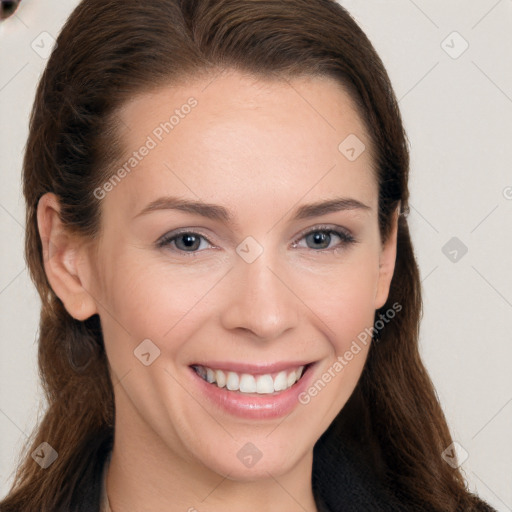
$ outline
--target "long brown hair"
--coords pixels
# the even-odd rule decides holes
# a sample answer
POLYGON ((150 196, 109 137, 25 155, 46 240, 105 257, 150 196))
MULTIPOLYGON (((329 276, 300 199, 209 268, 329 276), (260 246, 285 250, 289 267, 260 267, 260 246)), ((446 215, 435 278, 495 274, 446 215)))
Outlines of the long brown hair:
POLYGON ((24 448, 11 491, 1 504, 1 511, 68 511, 80 487, 96 468, 94 447, 114 430, 114 397, 98 314, 83 322, 72 319, 50 286, 45 273, 36 216, 37 202, 45 192, 54 192, 60 200, 62 222, 73 232, 92 238, 99 234, 101 207, 93 192, 113 174, 121 148, 115 114, 130 97, 149 89, 230 68, 263 77, 289 78, 314 75, 334 77, 353 98, 371 141, 379 190, 379 229, 383 243, 390 233, 393 210, 400 204, 396 266, 387 303, 376 314, 376 318, 397 302, 403 309, 379 332, 380 338, 372 343, 364 369, 353 395, 333 423, 340 436, 349 436, 361 459, 372 465, 383 483, 405 502, 417 504, 415 510, 452 511, 486 510, 485 505, 467 490, 462 473, 442 460, 441 454, 453 441, 431 381, 418 353, 418 338, 422 307, 420 279, 407 223, 409 158, 408 143, 390 80, 371 43, 346 10, 330 0, 83 0, 67 20, 39 83, 30 122, 30 130, 23 166, 23 190, 27 205, 25 258, 42 301, 39 331, 39 370, 47 402, 47 411, 24 448), (48 442, 58 453, 58 459, 44 471, 31 457, 31 453, 43 442, 48 442))

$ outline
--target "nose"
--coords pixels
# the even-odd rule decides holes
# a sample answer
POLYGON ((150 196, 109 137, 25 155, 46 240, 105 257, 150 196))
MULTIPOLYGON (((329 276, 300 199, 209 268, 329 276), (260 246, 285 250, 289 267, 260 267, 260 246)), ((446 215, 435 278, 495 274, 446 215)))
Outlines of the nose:
POLYGON ((221 315, 223 327, 229 330, 246 330, 259 339, 269 341, 280 337, 288 330, 297 327, 300 316, 299 308, 302 302, 294 295, 293 286, 290 282, 289 274, 276 264, 275 259, 268 257, 268 252, 264 251, 256 260, 250 263, 240 259, 236 262, 235 267, 230 274, 228 288, 229 298, 226 302, 221 315))

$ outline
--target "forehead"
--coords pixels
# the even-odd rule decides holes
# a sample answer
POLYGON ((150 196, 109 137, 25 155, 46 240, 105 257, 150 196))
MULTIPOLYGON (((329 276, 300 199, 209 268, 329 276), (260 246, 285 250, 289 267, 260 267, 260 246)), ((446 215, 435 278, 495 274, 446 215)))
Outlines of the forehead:
POLYGON ((139 210, 148 202, 165 193, 226 204, 239 200, 249 206, 270 198, 277 202, 298 200, 302 196, 313 198, 358 192, 360 199, 368 203, 375 199, 376 193, 370 142, 360 118, 350 97, 335 80, 325 77, 309 77, 290 79, 259 79, 231 72, 219 76, 161 88, 138 96, 126 104, 119 113, 121 140, 126 153, 117 167, 125 166, 127 176, 111 195, 116 202, 122 202, 131 210, 139 210), (356 149, 356 159, 353 151, 347 155, 346 149, 356 149))

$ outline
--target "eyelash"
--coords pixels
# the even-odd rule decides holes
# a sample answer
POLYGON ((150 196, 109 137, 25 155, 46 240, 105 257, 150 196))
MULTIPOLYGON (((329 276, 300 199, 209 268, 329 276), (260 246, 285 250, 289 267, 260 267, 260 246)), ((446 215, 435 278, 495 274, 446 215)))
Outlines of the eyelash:
MULTIPOLYGON (((297 239, 291 244, 295 248, 298 242, 310 234, 318 232, 323 233, 334 234, 340 238, 341 240, 340 244, 330 249, 308 249, 316 253, 330 253, 339 250, 341 247, 357 243, 357 240, 349 233, 343 229, 331 226, 327 226, 321 225, 304 231, 299 234, 297 239)), ((157 248, 162 248, 170 246, 179 236, 185 234, 198 235, 207 241, 211 245, 213 245, 203 233, 183 229, 177 232, 173 232, 165 235, 156 242, 157 248)), ((187 256, 196 257, 201 251, 185 251, 174 248, 172 250, 183 254, 187 256)))

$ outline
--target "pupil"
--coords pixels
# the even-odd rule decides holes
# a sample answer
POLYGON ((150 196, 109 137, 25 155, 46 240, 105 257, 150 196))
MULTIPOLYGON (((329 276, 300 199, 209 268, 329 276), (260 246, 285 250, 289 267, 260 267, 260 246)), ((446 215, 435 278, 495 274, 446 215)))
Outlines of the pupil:
POLYGON ((323 232, 317 232, 312 235, 314 240, 315 244, 323 244, 327 243, 327 247, 329 245, 330 237, 329 233, 323 232))
POLYGON ((181 237, 184 242, 185 247, 190 248, 198 248, 193 246, 197 246, 197 242, 198 240, 195 235, 191 234, 186 234, 181 237))
POLYGON ((185 241, 185 245, 188 247, 192 247, 194 245, 196 236, 192 235, 186 235, 183 237, 185 241))

